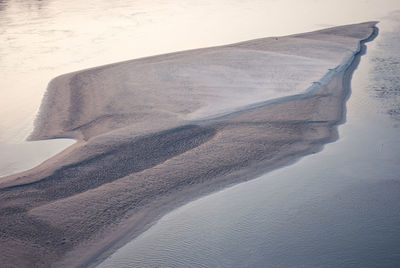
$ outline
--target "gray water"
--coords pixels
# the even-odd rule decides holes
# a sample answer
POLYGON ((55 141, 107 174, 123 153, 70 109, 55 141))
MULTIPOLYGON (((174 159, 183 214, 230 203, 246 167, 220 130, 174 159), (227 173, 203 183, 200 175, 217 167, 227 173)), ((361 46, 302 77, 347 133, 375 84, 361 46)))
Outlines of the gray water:
POLYGON ((304 158, 295 164, 272 172, 253 180, 194 201, 166 215, 147 231, 123 247, 101 264, 98 268, 115 267, 362 267, 400 267, 400 115, 400 13, 392 13, 379 24, 380 34, 373 42, 366 44, 368 48, 353 76, 351 96, 347 103, 346 123, 339 127, 340 138, 337 142, 327 145, 322 152, 304 158))

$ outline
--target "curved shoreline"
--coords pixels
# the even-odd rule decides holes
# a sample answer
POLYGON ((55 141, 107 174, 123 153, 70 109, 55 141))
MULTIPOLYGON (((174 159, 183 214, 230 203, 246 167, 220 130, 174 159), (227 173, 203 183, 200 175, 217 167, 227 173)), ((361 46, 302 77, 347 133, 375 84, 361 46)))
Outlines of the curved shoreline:
MULTIPOLYGON (((247 181, 258 177, 266 172, 292 164, 300 160, 301 157, 287 161, 289 162, 279 165, 279 162, 276 167, 271 167, 267 170, 258 174, 249 172, 236 182, 233 182, 226 185, 214 185, 212 189, 206 189, 202 191, 195 189, 190 193, 186 193, 186 199, 174 203, 170 200, 165 202, 172 205, 160 209, 160 213, 154 212, 155 216, 148 216, 147 221, 141 222, 138 223, 133 219, 126 230, 121 230, 120 234, 107 244, 96 250, 96 252, 83 260, 75 267, 95 267, 109 257, 120 248, 129 242, 145 232, 151 227, 160 219, 173 210, 196 199, 200 198, 208 194, 211 194, 237 184, 238 183, 247 181)), ((365 43, 372 41, 378 34, 378 28, 374 28, 374 32, 370 37, 360 41, 360 48, 348 62, 336 69, 340 69, 340 71, 336 71, 331 75, 324 76, 326 82, 329 84, 329 79, 334 79, 334 76, 341 75, 343 76, 343 103, 341 119, 336 126, 345 123, 345 111, 346 101, 350 95, 350 84, 353 73, 356 70, 362 55, 365 54, 366 48, 365 43)), ((272 101, 254 105, 257 107, 252 107, 249 109, 255 109, 260 106, 267 105, 276 102, 272 101)), ((299 94, 299 97, 309 94, 314 90, 319 88, 315 87, 311 90, 307 90, 306 94, 299 94)), ((295 99, 295 97, 288 96, 281 99, 295 99)), ((337 136, 328 142, 333 142, 339 138, 337 136)), ((324 148, 320 147, 315 153, 322 150, 324 148)), ((149 210, 147 214, 152 214, 149 210)), ((305 156, 309 153, 305 153, 305 156)))
MULTIPOLYGON (((270 170, 292 163, 304 155, 320 151, 325 143, 334 141, 337 137, 336 125, 343 120, 343 105, 347 95, 345 89, 353 70, 348 65, 341 70, 325 85, 315 85, 315 89, 298 97, 284 99, 283 101, 259 105, 211 120, 196 121, 197 127, 182 133, 180 128, 136 138, 132 141, 128 139, 108 144, 98 156, 94 153, 100 149, 107 136, 91 139, 89 144, 84 142, 57 160, 63 164, 58 174, 53 172, 57 169, 43 170, 28 178, 22 178, 7 185, 3 184, 0 190, 0 198, 8 201, 0 207, 5 215, 19 215, 9 210, 17 208, 32 197, 23 197, 17 188, 33 193, 44 191, 51 195, 41 195, 37 201, 39 205, 27 207, 27 213, 20 216, 23 222, 39 221, 33 224, 39 228, 48 228, 56 238, 49 246, 57 248, 43 260, 50 264, 60 259, 66 252, 70 252, 62 262, 54 265, 82 266, 93 265, 97 261, 109 255, 128 240, 142 232, 163 215, 174 208, 193 199, 236 183, 254 178, 270 170), (151 159, 160 159, 153 168, 131 167, 136 173, 111 180, 107 163, 131 157, 132 151, 122 152, 118 148, 132 145, 145 136, 152 143, 172 153, 175 147, 182 148, 174 157, 163 160, 163 149, 151 159), (89 185, 76 191, 73 186, 98 178, 90 173, 82 173, 87 168, 99 168, 104 165, 106 176, 99 186, 89 185), (64 186, 60 180, 66 174, 75 174, 76 170, 80 172, 74 182, 66 181, 64 186), (199 143, 191 138, 195 135, 204 135, 209 137, 199 143), (147 188, 149 179, 152 185, 149 192, 142 192, 139 186, 147 188), (61 237, 57 238, 57 228, 65 227, 61 237), (172 147, 168 147, 172 137, 176 137, 172 147), (86 160, 91 154, 95 154, 90 163, 86 160), (64 215, 56 216, 61 210, 64 215), (24 181, 25 185, 21 185, 18 181, 24 181), (55 200, 50 196, 55 192, 55 200), (105 224, 103 220, 112 222, 105 224), (185 168, 180 169, 184 162, 185 168), (87 250, 90 245, 91 251, 87 250)), ((146 146, 139 154, 135 162, 149 159, 143 156, 154 152, 146 146)), ((348 64, 354 64, 356 56, 348 64)), ((370 28, 374 27, 375 23, 369 23, 370 28)), ((118 173, 125 172, 125 166, 118 173)))

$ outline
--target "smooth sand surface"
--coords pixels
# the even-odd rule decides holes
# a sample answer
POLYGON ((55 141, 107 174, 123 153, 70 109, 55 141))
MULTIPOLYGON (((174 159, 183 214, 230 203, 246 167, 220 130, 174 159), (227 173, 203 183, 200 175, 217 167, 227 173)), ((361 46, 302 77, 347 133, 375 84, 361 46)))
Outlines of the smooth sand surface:
POLYGON ((224 46, 173 53, 108 65, 59 76, 50 82, 31 140, 66 137, 78 139, 76 144, 34 169, 2 179, 0 183, 0 249, 0 263, 7 263, 10 267, 55 266, 90 266, 112 253, 117 248, 148 228, 154 221, 175 207, 207 193, 253 178, 272 169, 289 164, 305 155, 319 151, 325 143, 337 139, 337 126, 343 119, 347 85, 352 72, 349 68, 360 48, 360 41, 368 39, 374 32, 374 22, 332 28, 310 33, 260 39, 224 46))

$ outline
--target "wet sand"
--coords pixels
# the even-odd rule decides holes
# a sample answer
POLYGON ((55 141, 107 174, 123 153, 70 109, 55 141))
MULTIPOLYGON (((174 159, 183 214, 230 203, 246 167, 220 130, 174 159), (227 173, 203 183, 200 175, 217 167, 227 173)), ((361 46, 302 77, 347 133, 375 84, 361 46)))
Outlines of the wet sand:
POLYGON ((32 170, 4 178, 0 183, 1 245, 0 261, 16 267, 45 266, 88 266, 107 256, 120 246, 148 228, 154 221, 172 209, 195 198, 238 182, 248 180, 273 169, 292 163, 302 156, 320 151, 323 145, 337 139, 337 125, 343 120, 345 99, 352 71, 349 67, 360 48, 360 41, 369 38, 373 33, 375 23, 364 23, 286 37, 260 39, 226 46, 175 53, 99 67, 57 77, 50 84, 31 138, 36 140, 61 137, 76 138, 78 142, 60 154, 32 170), (317 75, 317 82, 305 93, 307 86, 317 75), (275 101, 264 101, 276 97, 282 97, 275 101))

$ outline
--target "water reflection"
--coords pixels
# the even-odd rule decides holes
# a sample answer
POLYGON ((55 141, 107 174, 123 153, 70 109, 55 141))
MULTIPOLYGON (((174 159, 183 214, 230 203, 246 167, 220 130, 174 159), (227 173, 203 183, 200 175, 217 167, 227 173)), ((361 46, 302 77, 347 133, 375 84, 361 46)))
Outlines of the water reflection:
POLYGON ((376 92, 376 96, 381 100, 384 109, 390 117, 400 123, 400 45, 400 35, 396 34, 400 31, 400 12, 395 12, 389 18, 393 25, 390 31, 383 33, 383 41, 379 41, 377 45, 380 49, 374 55, 372 60, 373 68, 371 73, 374 78, 375 82, 371 88, 376 92))
POLYGON ((0 0, 0 12, 6 8, 7 6, 7 2, 9 1, 5 0, 0 0))
POLYGON ((24 9, 25 12, 30 12, 38 10, 45 8, 49 1, 45 0, 0 0, 0 12, 7 9, 12 7, 13 5, 17 5, 19 9, 24 9))

